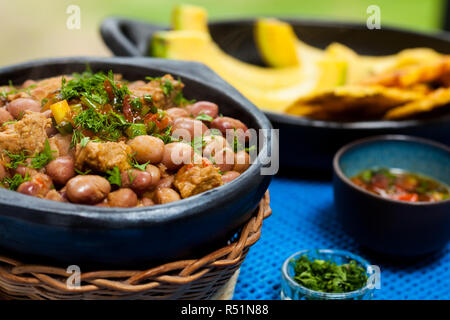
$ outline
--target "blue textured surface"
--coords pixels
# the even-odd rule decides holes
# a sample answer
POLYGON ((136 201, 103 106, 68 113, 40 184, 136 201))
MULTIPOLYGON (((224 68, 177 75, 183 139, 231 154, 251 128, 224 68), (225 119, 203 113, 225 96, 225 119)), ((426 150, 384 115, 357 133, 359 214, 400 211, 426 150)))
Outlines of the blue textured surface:
POLYGON ((336 220, 336 213, 333 206, 332 182, 321 182, 289 179, 276 177, 269 188, 271 197, 272 216, 265 221, 262 230, 262 237, 251 249, 242 266, 235 292, 234 299, 279 299, 281 274, 280 269, 285 259, 293 253, 302 249, 321 248, 341 249, 350 251, 364 257, 372 264, 380 265, 381 270, 381 289, 375 290, 374 299, 450 299, 450 243, 442 252, 408 263, 389 262, 382 258, 361 249, 355 241, 343 231, 340 225, 336 220))

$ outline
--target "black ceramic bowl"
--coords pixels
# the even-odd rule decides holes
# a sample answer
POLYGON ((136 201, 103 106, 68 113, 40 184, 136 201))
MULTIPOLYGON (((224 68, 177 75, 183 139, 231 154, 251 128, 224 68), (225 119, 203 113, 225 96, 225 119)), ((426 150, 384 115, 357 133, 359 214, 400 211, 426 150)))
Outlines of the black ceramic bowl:
MULTIPOLYGON (((137 267, 155 263, 187 257, 197 257, 205 251, 223 244, 248 220, 268 187, 271 177, 260 174, 261 163, 256 161, 237 179, 225 185, 177 202, 150 207, 123 209, 119 208, 105 208, 56 202, 37 198, 0 188, 0 246, 3 251, 25 260, 30 258, 56 262, 66 265, 74 264, 86 267, 137 267)), ((159 76, 168 73, 180 78, 186 85, 184 92, 186 97, 214 101, 219 105, 223 114, 239 118, 251 128, 260 129, 271 129, 270 122, 257 108, 208 68, 198 63, 172 61, 146 58, 63 58, 33 61, 0 69, 0 85, 7 84, 10 79, 16 85, 26 80, 84 71, 88 62, 93 71, 104 70, 123 74, 124 78, 130 80, 143 79, 147 76, 159 76)), ((262 147, 260 153, 270 152, 270 136, 266 134, 259 142, 262 147)))
MULTIPOLYGON (((275 128, 280 128, 280 165, 286 167, 325 169, 331 171, 333 155, 343 145, 359 138, 376 135, 389 134, 405 134, 430 138, 450 145, 450 114, 429 119, 400 121, 378 121, 347 123, 314 120, 277 113, 265 112, 275 128)), ((299 38, 311 45, 323 48, 333 42, 343 43, 361 54, 374 55, 394 54, 403 49, 418 47, 429 47, 443 53, 450 53, 450 36, 446 34, 437 35, 425 34, 382 26, 382 30, 370 30, 363 24, 295 19, 283 19, 292 25, 299 38)), ((101 33, 104 41, 115 54, 121 56, 147 56, 149 51, 149 40, 155 31, 166 28, 132 20, 117 18, 108 18, 102 22, 101 33)), ((213 39, 224 51, 233 56, 247 62, 262 65, 253 37, 253 29, 254 19, 245 19, 215 22, 208 24, 213 39)))
POLYGON ((436 202, 408 202, 387 199, 369 192, 353 184, 349 179, 364 170, 376 167, 383 168, 396 168, 425 175, 450 186, 450 147, 429 140, 407 136, 395 135, 380 136, 362 139, 345 146, 338 151, 333 160, 334 176, 334 196, 336 208, 344 229, 356 238, 360 244, 378 252, 399 257, 417 256, 434 252, 444 247, 450 238, 450 199, 436 202))

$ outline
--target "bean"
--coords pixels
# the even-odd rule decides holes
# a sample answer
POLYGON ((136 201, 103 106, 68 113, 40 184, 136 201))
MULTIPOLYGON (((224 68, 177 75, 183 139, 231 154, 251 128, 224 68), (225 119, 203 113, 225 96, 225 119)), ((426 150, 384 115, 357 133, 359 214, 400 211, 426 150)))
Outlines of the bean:
POLYGON ((182 117, 184 118, 179 118, 175 119, 173 124, 172 133, 175 138, 181 138, 185 141, 191 141, 195 137, 202 136, 202 134, 208 130, 208 127, 201 121, 190 118, 182 117))
POLYGON ((156 183, 153 184, 152 175, 148 172, 137 169, 129 169, 121 173, 121 177, 122 187, 130 188, 139 193, 144 192, 151 187, 156 185, 156 183))
POLYGON ((176 201, 181 199, 180 195, 174 190, 170 188, 158 188, 155 194, 155 199, 158 204, 163 204, 176 201))
POLYGON ((17 119, 23 115, 25 111, 29 111, 40 112, 41 108, 41 106, 39 102, 35 100, 27 98, 18 98, 8 103, 6 107, 9 112, 13 117, 17 119))
POLYGON ((121 188, 116 191, 109 193, 107 198, 108 200, 108 205, 112 207, 133 207, 137 205, 138 201, 138 199, 136 193, 132 190, 128 188, 121 188))
POLYGON ((36 81, 29 79, 23 82, 25 83, 22 84, 22 88, 27 88, 31 86, 31 85, 35 85, 36 83, 36 81))
POLYGON ((46 167, 46 172, 52 179, 55 183, 59 185, 63 185, 70 179, 75 176, 74 163, 74 159, 69 156, 62 156, 64 157, 59 157, 49 162, 46 167))
POLYGON ((149 165, 146 166, 146 172, 148 172, 151 176, 152 178, 151 187, 155 187, 157 186, 159 182, 161 177, 161 173, 158 167, 149 164, 149 165))
POLYGON ((149 198, 145 197, 143 197, 141 201, 141 205, 144 206, 151 206, 155 205, 154 201, 149 198))
POLYGON ((150 163, 155 164, 161 162, 163 156, 164 148, 164 142, 159 138, 147 135, 141 135, 143 136, 138 136, 128 141, 127 143, 132 149, 135 153, 134 158, 140 163, 144 163, 150 161, 150 163))
POLYGON ((58 191, 53 189, 54 190, 50 190, 45 197, 45 199, 55 201, 62 202, 66 202, 66 201, 63 197, 58 191))
POLYGON ((246 151, 242 150, 240 151, 238 151, 235 155, 235 162, 233 170, 238 172, 241 173, 245 171, 250 165, 250 157, 248 153, 246 151))
POLYGON ((75 203, 90 204, 94 204, 102 201, 110 193, 111 187, 108 181, 104 178, 100 176, 94 175, 78 175, 68 181, 66 185, 67 189, 66 190, 67 196, 70 201, 75 203))
POLYGON ((218 129, 222 134, 226 136, 227 135, 227 131, 228 129, 228 134, 234 135, 233 131, 236 129, 236 133, 238 136, 240 141, 245 141, 248 137, 244 134, 246 133, 248 129, 246 125, 239 120, 229 117, 218 117, 211 122, 211 128, 218 129))
POLYGON ((23 182, 18 188, 17 191, 21 193, 33 196, 45 196, 49 192, 52 185, 52 180, 47 174, 37 173, 32 177, 30 181, 23 182))
POLYGON ((199 101, 194 104, 187 107, 193 117, 196 117, 202 114, 208 115, 209 116, 215 119, 218 115, 219 109, 217 105, 217 104, 211 102, 205 101, 199 101))
POLYGON ((224 184, 225 184, 237 178, 240 174, 239 172, 233 171, 229 171, 225 173, 221 176, 221 177, 224 184))
POLYGON ((235 156, 233 151, 229 148, 224 148, 216 152, 216 153, 213 158, 214 160, 214 166, 218 168, 223 172, 229 171, 233 169, 234 165, 235 156))
POLYGON ((186 109, 182 108, 174 107, 175 108, 170 108, 165 111, 167 115, 173 119, 174 120, 178 118, 189 117, 189 113, 186 109))
POLYGON ((216 152, 221 150, 224 148, 231 148, 229 144, 226 139, 221 136, 217 136, 211 135, 209 136, 205 136, 203 139, 205 145, 203 151, 203 156, 208 157, 213 157, 216 153, 216 152))
POLYGON ((38 184, 35 182, 30 181, 26 181, 19 185, 17 192, 28 195, 33 196, 37 196, 39 192, 40 188, 38 184))
POLYGON ((174 142, 168 144, 164 146, 164 151, 162 160, 162 164, 166 166, 168 170, 174 170, 180 168, 184 164, 190 163, 193 155, 193 148, 189 145, 185 143, 179 142, 174 142))
POLYGON ((0 108, 0 125, 1 125, 6 122, 11 121, 14 119, 12 115, 4 108, 0 108))

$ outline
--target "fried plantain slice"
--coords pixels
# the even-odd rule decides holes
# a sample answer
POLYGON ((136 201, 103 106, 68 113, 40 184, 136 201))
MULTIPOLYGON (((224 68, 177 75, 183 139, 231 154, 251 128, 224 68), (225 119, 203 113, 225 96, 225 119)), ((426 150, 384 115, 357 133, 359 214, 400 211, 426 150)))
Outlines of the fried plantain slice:
POLYGON ((422 92, 418 92, 393 88, 388 88, 380 86, 366 86, 354 85, 352 86, 344 86, 322 91, 299 99, 287 108, 286 112, 290 114, 309 117, 314 117, 315 112, 320 114, 322 119, 324 113, 331 114, 345 113, 357 111, 373 116, 378 115, 382 115, 388 110, 395 107, 420 98, 424 96, 422 92))
POLYGON ((407 118, 421 113, 428 112, 437 108, 448 106, 450 103, 450 88, 440 88, 427 95, 423 98, 406 104, 395 108, 388 111, 384 117, 386 119, 392 120, 401 119, 407 118))
POLYGON ((364 81, 363 84, 368 85, 379 85, 389 87, 407 88, 418 84, 429 83, 437 83, 444 84, 450 75, 450 56, 445 56, 440 59, 414 65, 410 65, 400 68, 396 68, 376 75, 364 81))

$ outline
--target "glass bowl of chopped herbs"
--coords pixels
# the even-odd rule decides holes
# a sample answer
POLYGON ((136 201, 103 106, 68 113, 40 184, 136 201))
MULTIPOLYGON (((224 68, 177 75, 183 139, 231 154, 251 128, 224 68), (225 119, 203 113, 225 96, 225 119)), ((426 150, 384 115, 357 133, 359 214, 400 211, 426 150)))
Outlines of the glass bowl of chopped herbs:
POLYGON ((282 281, 281 298, 285 300, 367 300, 372 298, 373 292, 373 286, 370 285, 369 276, 367 271, 370 265, 366 260, 356 255, 346 251, 341 250, 321 249, 315 249, 313 250, 303 250, 292 255, 283 263, 282 270, 282 281))

